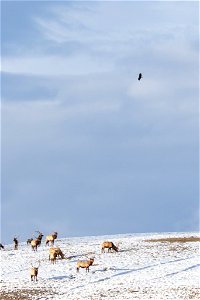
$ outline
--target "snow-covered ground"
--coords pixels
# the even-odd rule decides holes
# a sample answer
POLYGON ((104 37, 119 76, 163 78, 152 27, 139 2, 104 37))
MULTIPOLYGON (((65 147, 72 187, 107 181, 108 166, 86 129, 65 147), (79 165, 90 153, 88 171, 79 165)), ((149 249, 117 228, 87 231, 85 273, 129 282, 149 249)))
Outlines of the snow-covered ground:
POLYGON ((6 245, 5 250, 1 250, 1 292, 0 299, 52 299, 65 300, 86 299, 90 300, 113 299, 199 299, 199 242, 188 242, 184 243, 178 242, 173 243, 167 242, 150 242, 146 240, 158 238, 199 236, 198 233, 171 233, 149 234, 124 234, 120 235, 70 238, 57 239, 54 245, 61 248, 65 255, 66 259, 58 259, 54 265, 48 259, 49 251, 49 247, 45 245, 43 241, 37 252, 32 251, 31 247, 26 245, 26 243, 19 243, 19 250, 13 250, 13 245, 6 245), (85 269, 80 269, 79 273, 76 272, 76 263, 78 259, 87 259, 90 257, 95 257, 94 263, 90 268, 90 272, 86 273, 85 269), (101 243, 106 240, 113 241, 119 248, 119 252, 105 253, 101 254, 101 243), (36 266, 40 260, 38 282, 30 282, 30 273, 31 263, 36 266))

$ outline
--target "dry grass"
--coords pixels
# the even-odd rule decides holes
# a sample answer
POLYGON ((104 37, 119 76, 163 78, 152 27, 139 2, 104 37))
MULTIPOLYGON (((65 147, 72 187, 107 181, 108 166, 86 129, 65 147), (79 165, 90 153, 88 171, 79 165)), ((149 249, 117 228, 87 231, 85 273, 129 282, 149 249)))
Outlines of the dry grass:
POLYGON ((192 236, 190 237, 180 237, 168 238, 164 238, 154 239, 144 240, 147 242, 162 242, 177 243, 195 242, 200 242, 200 237, 196 237, 192 236))
POLYGON ((169 251, 177 252, 182 251, 189 251, 189 249, 191 248, 182 246, 176 245, 178 246, 173 246, 169 247, 169 251))
POLYGON ((48 290, 40 288, 38 289, 24 289, 26 288, 12 291, 0 291, 0 300, 27 300, 38 299, 43 296, 47 295, 52 294, 51 291, 46 291, 48 290))

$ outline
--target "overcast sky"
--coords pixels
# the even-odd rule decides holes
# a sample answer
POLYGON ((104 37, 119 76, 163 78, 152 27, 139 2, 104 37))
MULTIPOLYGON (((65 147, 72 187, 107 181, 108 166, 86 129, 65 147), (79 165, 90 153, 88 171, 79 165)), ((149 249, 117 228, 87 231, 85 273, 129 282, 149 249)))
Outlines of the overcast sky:
POLYGON ((21 241, 32 236, 35 230, 39 230, 46 234, 56 230, 60 237, 142 232, 194 231, 198 229, 199 206, 198 181, 198 46, 198 2, 143 1, 121 2, 40 2, 7 2, 2 2, 1 73, 2 94, 2 183, 1 188, 2 242, 10 243, 16 234, 21 241), (137 80, 139 71, 144 75, 142 81, 137 80))

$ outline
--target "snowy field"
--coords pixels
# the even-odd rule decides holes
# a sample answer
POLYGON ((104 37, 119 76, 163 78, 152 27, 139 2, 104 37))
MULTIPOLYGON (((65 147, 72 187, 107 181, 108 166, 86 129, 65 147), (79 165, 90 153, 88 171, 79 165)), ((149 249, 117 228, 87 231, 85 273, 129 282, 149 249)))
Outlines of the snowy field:
POLYGON ((94 300, 121 299, 199 299, 199 241, 189 241, 185 242, 168 240, 164 241, 148 241, 154 239, 179 237, 199 237, 199 233, 171 233, 149 234, 125 234, 119 235, 56 239, 55 245, 61 248, 65 255, 65 259, 58 259, 54 265, 48 259, 49 251, 49 247, 45 246, 44 239, 37 252, 32 251, 31 247, 26 245, 26 243, 19 243, 19 250, 13 250, 13 245, 5 245, 5 250, 1 250, 1 290, 0 299, 6 300, 17 299, 43 299, 74 300, 83 299, 94 300), (87 274, 85 269, 81 269, 78 274, 76 270, 76 261, 83 259, 85 260, 94 256, 94 262, 87 274), (101 253, 101 243, 106 240, 113 241, 119 248, 119 252, 101 253), (38 278, 38 282, 31 282, 30 277, 30 273, 31 263, 36 266, 40 260, 38 278))

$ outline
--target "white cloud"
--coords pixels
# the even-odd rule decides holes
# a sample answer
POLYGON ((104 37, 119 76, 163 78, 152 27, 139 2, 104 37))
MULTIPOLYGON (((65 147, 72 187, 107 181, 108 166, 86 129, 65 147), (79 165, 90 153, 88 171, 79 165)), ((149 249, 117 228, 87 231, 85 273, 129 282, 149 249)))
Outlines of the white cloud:
POLYGON ((108 71, 112 70, 112 63, 103 63, 86 55, 82 56, 83 55, 76 55, 78 56, 64 57, 51 56, 29 57, 14 57, 16 58, 8 57, 2 57, 1 71, 11 73, 38 75, 47 75, 51 76, 68 75, 82 75, 92 73, 96 73, 108 71))
POLYGON ((156 97, 157 99, 159 94, 160 95, 164 92, 165 88, 164 84, 162 80, 149 78, 145 78, 146 73, 141 81, 134 80, 131 84, 128 89, 128 95, 134 98, 135 100, 139 98, 140 102, 142 98, 144 100, 147 98, 151 100, 153 100, 156 95, 156 97))
MULTIPOLYGON (((51 4, 43 15, 34 16, 33 21, 40 33, 39 37, 41 48, 41 55, 37 57, 29 54, 22 57, 9 57, 3 56, 2 61, 2 71, 14 73, 41 75, 75 75, 109 71, 113 69, 121 67, 120 60, 125 61, 123 67, 127 69, 129 65, 141 65, 146 64, 155 66, 155 58, 160 57, 163 62, 192 62, 194 59, 194 51, 190 46, 190 37, 196 30, 195 24, 184 24, 183 18, 179 15, 172 13, 172 20, 167 9, 162 19, 163 9, 169 6, 156 3, 147 3, 148 7, 152 9, 152 17, 147 16, 145 11, 139 3, 105 3, 93 3, 92 6, 86 3, 75 3, 68 5, 66 3, 58 4, 51 4), (47 50, 51 51, 52 46, 56 47, 57 53, 53 55, 42 54, 47 50), (62 55, 60 55, 60 47, 62 47, 62 55), (46 39, 53 43, 48 44, 46 39), (140 16, 144 17, 142 23, 140 16), (76 46, 71 45, 75 41, 76 46), (153 55, 157 56, 152 59, 153 55), (63 52, 65 48, 67 52, 63 52)), ((174 8, 179 8, 175 4, 174 8)), ((195 53, 195 58, 199 54, 195 53)), ((190 11, 188 18, 190 18, 190 11)))

